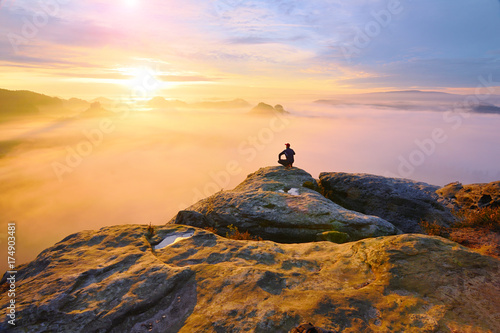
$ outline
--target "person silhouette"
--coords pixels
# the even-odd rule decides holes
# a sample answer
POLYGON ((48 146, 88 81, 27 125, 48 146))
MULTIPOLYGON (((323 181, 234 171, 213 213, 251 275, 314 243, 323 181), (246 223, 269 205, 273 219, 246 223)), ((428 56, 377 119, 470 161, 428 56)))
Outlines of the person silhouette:
POLYGON ((279 163, 287 168, 293 168, 294 158, 295 153, 293 149, 290 148, 290 144, 288 143, 285 144, 286 148, 286 149, 280 153, 278 157, 279 157, 278 163, 279 163), (280 158, 284 155, 285 155, 285 159, 280 158))

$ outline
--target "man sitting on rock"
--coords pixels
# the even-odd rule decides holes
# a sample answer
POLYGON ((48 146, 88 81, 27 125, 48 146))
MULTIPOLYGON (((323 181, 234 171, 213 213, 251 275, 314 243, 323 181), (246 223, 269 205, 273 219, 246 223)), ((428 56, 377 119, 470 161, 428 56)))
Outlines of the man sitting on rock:
POLYGON ((279 154, 279 158, 278 163, 282 164, 286 168, 293 168, 294 158, 295 153, 293 149, 290 148, 290 144, 288 143, 285 144, 286 148, 286 149, 279 154), (284 154, 286 159, 281 159, 282 154, 283 156, 284 154))

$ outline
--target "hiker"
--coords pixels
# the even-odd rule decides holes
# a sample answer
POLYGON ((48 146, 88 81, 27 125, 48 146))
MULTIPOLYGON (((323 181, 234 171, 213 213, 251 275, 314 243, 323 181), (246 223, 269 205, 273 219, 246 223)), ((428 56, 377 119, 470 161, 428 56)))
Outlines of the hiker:
POLYGON ((282 164, 286 168, 293 168, 294 158, 295 153, 293 149, 290 148, 290 144, 288 143, 285 144, 286 148, 286 149, 279 154, 279 158, 278 163, 282 164), (281 159, 282 154, 283 156, 284 154, 286 159, 281 159))

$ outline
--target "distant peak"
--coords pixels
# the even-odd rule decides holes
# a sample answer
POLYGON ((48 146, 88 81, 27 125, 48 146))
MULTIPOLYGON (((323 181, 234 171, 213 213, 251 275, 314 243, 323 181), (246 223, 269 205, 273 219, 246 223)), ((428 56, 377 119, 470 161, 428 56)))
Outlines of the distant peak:
POLYGON ((285 110, 283 106, 279 104, 275 105, 274 107, 271 105, 261 102, 251 110, 250 113, 255 114, 274 114, 272 113, 288 114, 289 112, 285 110))
POLYGON ((97 117, 109 117, 117 115, 115 113, 104 108, 99 101, 95 101, 91 103, 89 108, 85 111, 81 113, 81 117, 88 118, 97 117))
POLYGON ((447 93, 436 91, 430 91, 412 90, 403 90, 399 91, 388 91, 383 93, 392 94, 402 93, 419 94, 444 94, 449 95, 449 93, 447 93))

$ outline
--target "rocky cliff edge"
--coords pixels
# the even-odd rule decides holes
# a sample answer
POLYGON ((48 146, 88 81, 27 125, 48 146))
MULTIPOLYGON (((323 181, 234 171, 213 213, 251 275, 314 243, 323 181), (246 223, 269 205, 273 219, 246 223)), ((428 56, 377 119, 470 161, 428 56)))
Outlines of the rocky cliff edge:
POLYGON ((265 167, 251 174, 233 190, 219 192, 195 204, 180 212, 169 223, 190 225, 202 228, 212 228, 217 230, 219 234, 224 235, 229 231, 228 226, 237 226, 240 230, 268 240, 287 243, 309 242, 323 239, 328 240, 351 241, 371 237, 396 234, 400 232, 394 225, 377 216, 367 215, 347 209, 331 201, 318 192, 319 188, 315 179, 308 173, 298 168, 287 169, 282 167, 265 167))
MULTIPOLYGON (((294 244, 282 244, 269 241, 241 241, 231 240, 194 227, 167 225, 157 229, 153 244, 146 238, 147 226, 124 225, 77 233, 44 251, 32 262, 19 268, 17 288, 17 327, 9 327, 5 319, 0 325, 2 331, 8 328, 14 332, 287 332, 304 321, 337 332, 500 332, 500 278, 500 261, 481 255, 442 238, 409 234, 368 239, 344 244, 325 242, 294 244)), ((4 311, 8 303, 7 294, 2 289, 0 305, 4 311)))
MULTIPOLYGON (((340 176, 351 181, 351 190, 344 195, 341 183, 334 194, 342 199, 348 198, 353 207, 368 198, 369 206, 382 207, 380 198, 391 198, 389 213, 403 208, 412 196, 412 203, 433 214, 448 214, 437 203, 432 185, 408 181, 384 179, 371 199, 358 178, 369 177, 368 187, 378 185, 372 176, 322 174, 320 185, 304 170, 269 167, 255 172, 233 190, 220 192, 179 213, 170 223, 155 229, 142 225, 116 226, 73 234, 42 252, 33 262, 20 266, 16 277, 16 326, 11 326, 5 316, 0 323, 0 331, 29 332, 286 332, 307 321, 333 332, 500 332, 500 260, 471 251, 444 238, 412 234, 399 234, 397 215, 385 214, 385 219, 347 209, 324 197, 319 191, 333 196, 332 186, 340 176), (231 240, 200 228, 211 227, 224 235, 230 224, 270 240, 258 241, 231 240)), ((8 295, 10 285, 5 274, 0 285, 0 308, 5 311, 11 300, 8 295)), ((441 190, 451 202, 462 202, 462 189, 455 187, 441 190)), ((491 196, 490 204, 496 200, 494 194, 483 186, 472 199, 491 196)))

